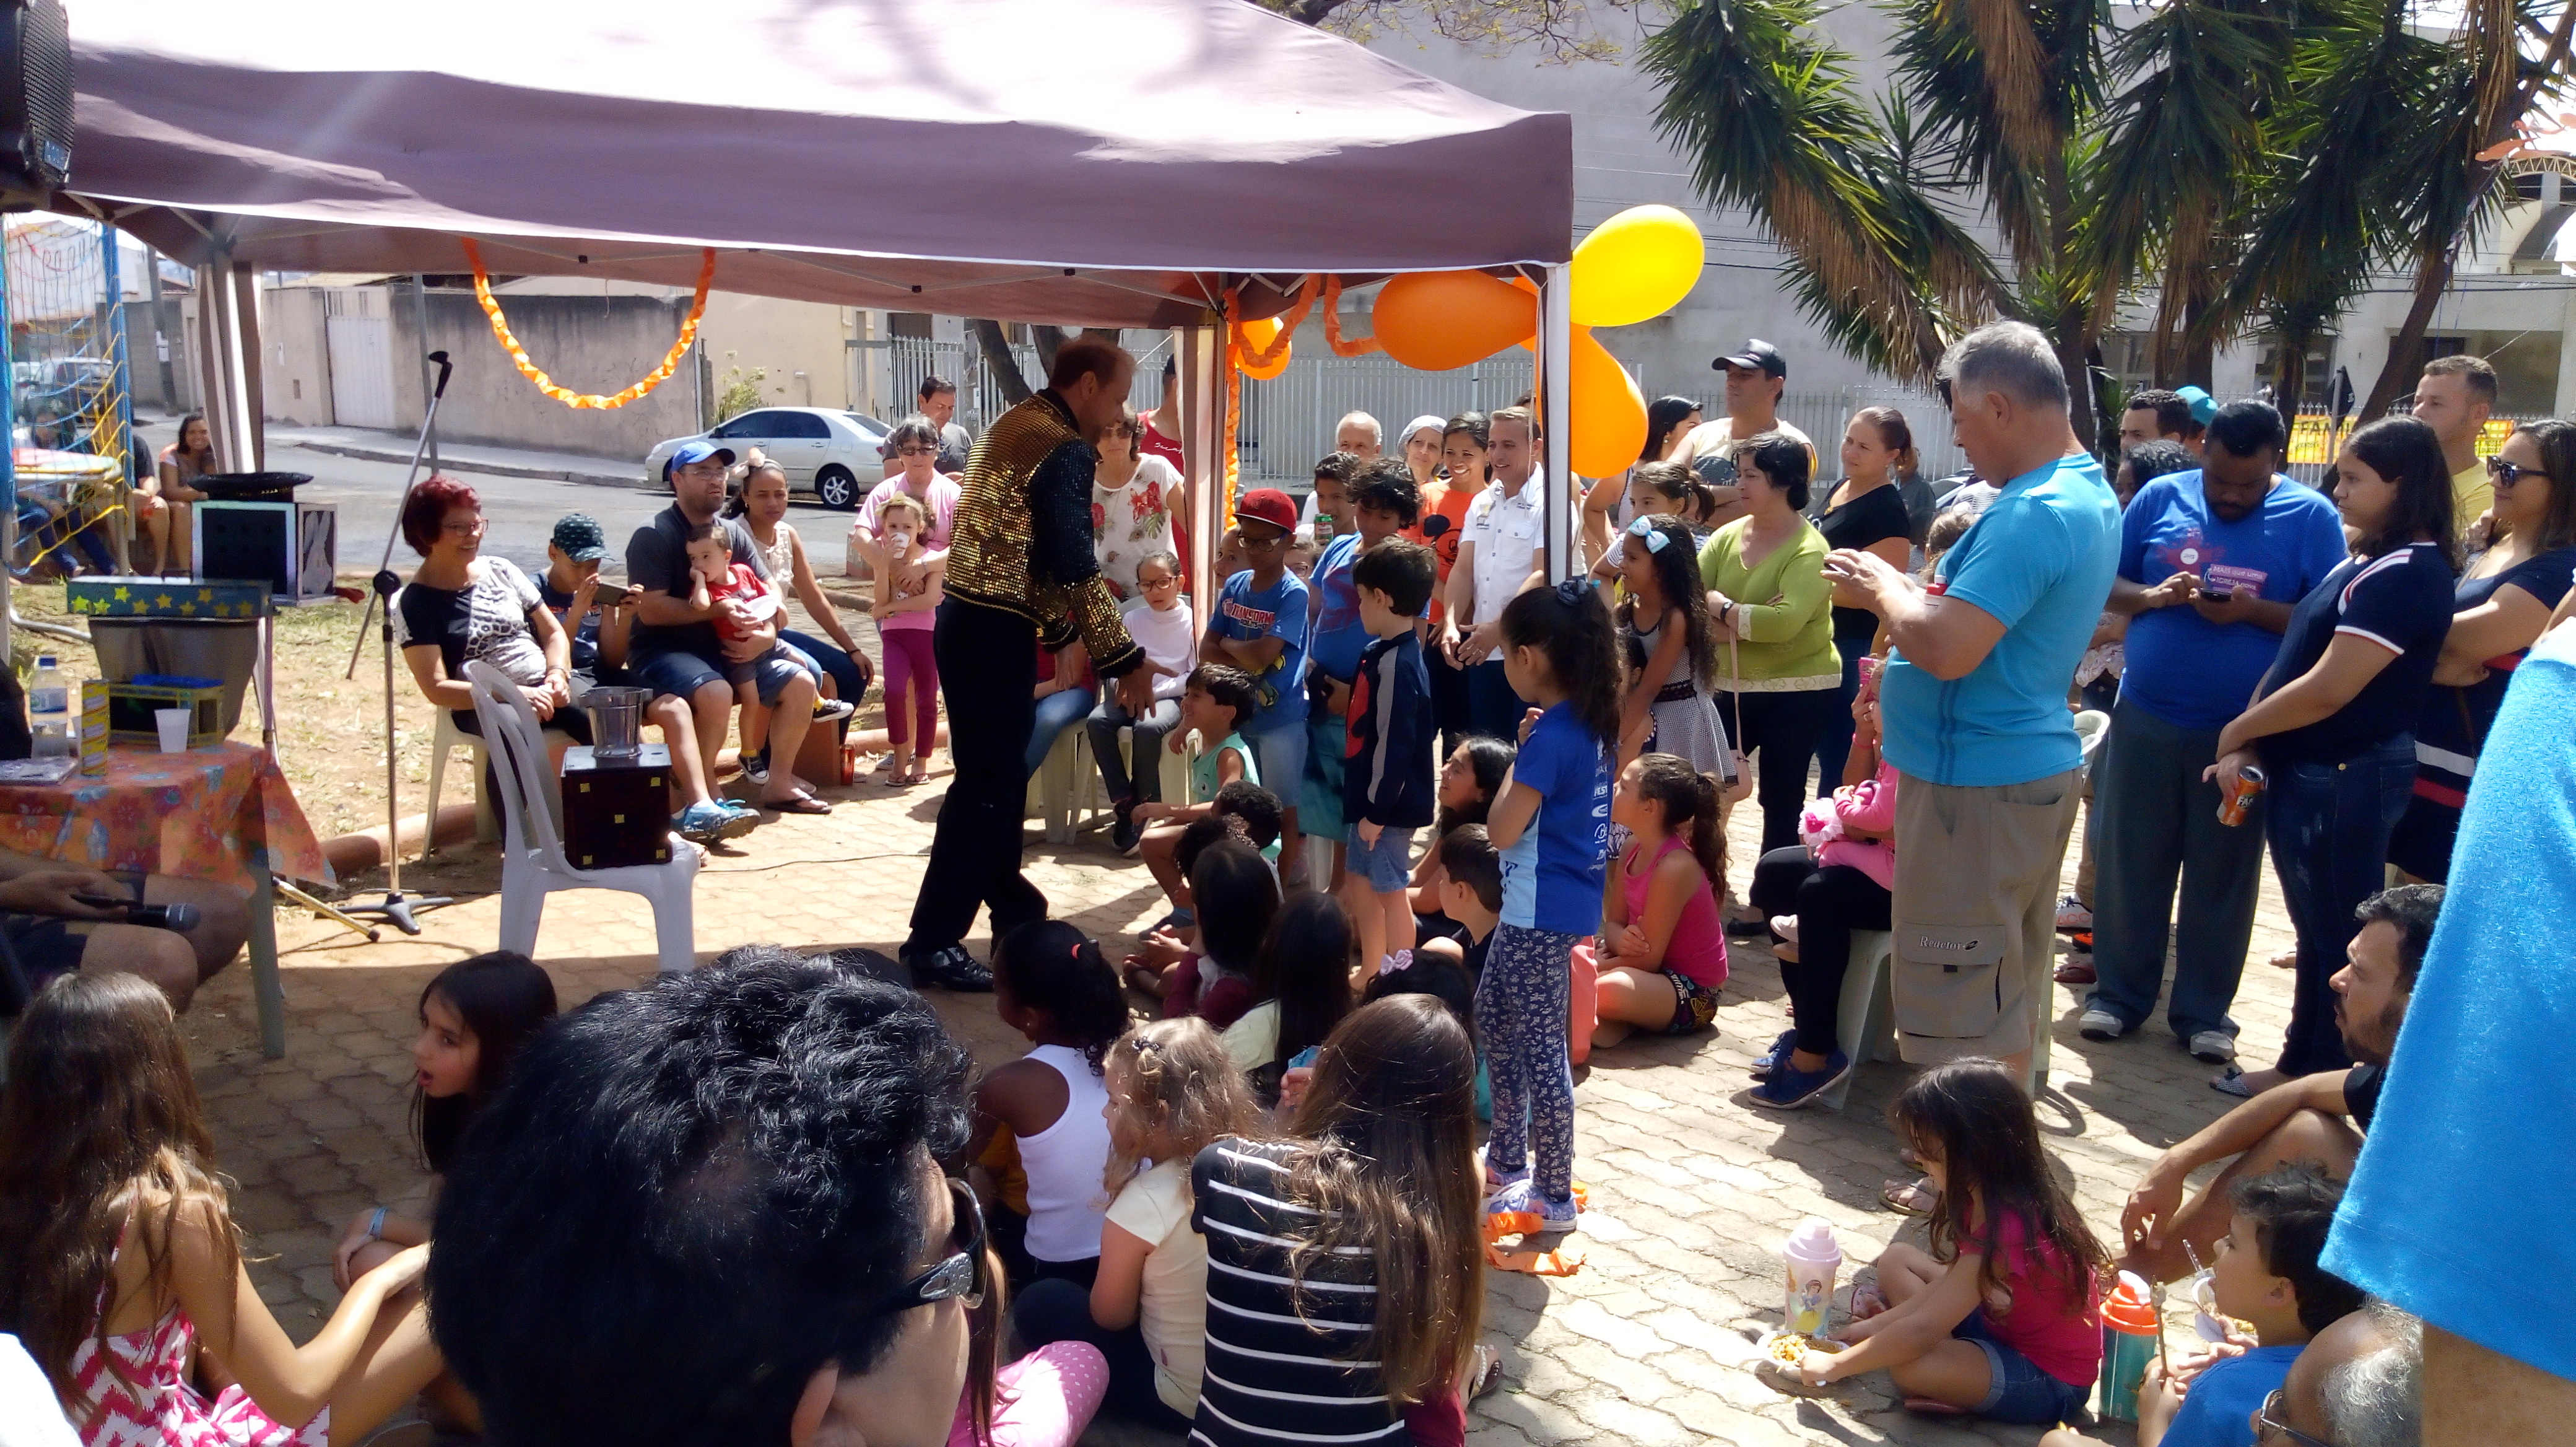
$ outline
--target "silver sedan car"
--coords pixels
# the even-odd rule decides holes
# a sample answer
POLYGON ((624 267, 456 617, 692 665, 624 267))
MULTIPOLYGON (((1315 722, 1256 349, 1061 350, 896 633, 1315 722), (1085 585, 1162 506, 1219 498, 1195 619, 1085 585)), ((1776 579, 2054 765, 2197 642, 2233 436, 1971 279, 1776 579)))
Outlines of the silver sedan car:
POLYGON ((791 489, 812 491, 825 506, 854 511, 885 473, 879 450, 890 429, 871 417, 841 409, 779 406, 758 408, 730 418, 704 433, 669 439, 657 444, 644 459, 647 487, 667 490, 662 466, 682 443, 702 438, 733 451, 741 459, 754 447, 784 468, 791 489))

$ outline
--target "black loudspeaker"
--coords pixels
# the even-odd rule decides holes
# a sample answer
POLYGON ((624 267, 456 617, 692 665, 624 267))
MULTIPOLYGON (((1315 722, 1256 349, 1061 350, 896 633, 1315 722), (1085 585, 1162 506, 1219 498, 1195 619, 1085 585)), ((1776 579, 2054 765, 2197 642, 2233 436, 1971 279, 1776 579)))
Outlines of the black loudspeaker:
POLYGON ((69 179, 72 161, 74 91, 67 17, 61 0, 0 0, 0 188, 41 192, 62 188, 69 179))
POLYGON ((263 580, 268 584, 275 604, 290 605, 327 594, 332 586, 336 559, 336 505, 329 503, 208 500, 191 505, 197 579, 263 580))

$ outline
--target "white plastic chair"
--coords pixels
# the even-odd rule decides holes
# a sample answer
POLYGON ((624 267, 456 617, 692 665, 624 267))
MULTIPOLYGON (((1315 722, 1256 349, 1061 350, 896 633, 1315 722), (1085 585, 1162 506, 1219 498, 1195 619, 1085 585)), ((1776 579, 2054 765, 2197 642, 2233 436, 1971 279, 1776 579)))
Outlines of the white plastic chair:
POLYGON ((1824 1104, 1837 1111, 1844 1107, 1853 1079, 1861 1065, 1872 1060, 1898 1059, 1892 1004, 1892 934, 1887 931, 1854 931, 1849 936, 1848 962, 1837 1010, 1836 1035, 1852 1066, 1842 1078, 1823 1093, 1824 1104))
POLYGON ((520 688, 483 661, 465 665, 485 739, 497 751, 506 830, 503 846, 503 905, 498 948, 533 954, 546 895, 560 890, 600 888, 642 895, 651 903, 656 927, 660 973, 675 974, 694 968, 693 884, 699 869, 699 851, 674 837, 669 863, 581 871, 568 862, 560 835, 560 788, 541 737, 539 723, 520 688))
POLYGON ((429 770, 427 815, 428 825, 424 855, 437 854, 435 822, 442 797, 443 777, 452 749, 461 746, 471 749, 472 761, 470 771, 476 804, 475 837, 480 842, 492 842, 501 838, 498 818, 484 783, 484 766, 488 752, 483 740, 457 727, 453 710, 438 708, 429 770))

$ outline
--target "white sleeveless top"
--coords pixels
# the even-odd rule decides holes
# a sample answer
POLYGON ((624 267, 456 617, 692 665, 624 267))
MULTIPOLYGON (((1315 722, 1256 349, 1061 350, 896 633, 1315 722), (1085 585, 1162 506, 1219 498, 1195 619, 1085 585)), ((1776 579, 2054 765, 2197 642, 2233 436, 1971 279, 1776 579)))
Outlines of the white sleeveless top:
MULTIPOLYGON (((782 598, 793 592, 793 562, 794 542, 797 535, 793 526, 782 519, 774 527, 775 542, 764 547, 758 543, 756 535, 751 535, 754 546, 760 550, 773 581, 782 598)), ((747 523, 744 531, 750 532, 747 523)))
POLYGON ((1065 1109, 1053 1125, 1036 1135, 1018 1138, 1018 1150, 1026 1177, 1029 1217, 1025 1244, 1032 1257, 1045 1262, 1072 1262, 1098 1257, 1110 1197, 1102 1181, 1112 1141, 1104 1111, 1108 1100, 1103 1080, 1079 1050, 1058 1044, 1033 1047, 1026 1058, 1045 1064, 1062 1076, 1069 1090, 1065 1109))

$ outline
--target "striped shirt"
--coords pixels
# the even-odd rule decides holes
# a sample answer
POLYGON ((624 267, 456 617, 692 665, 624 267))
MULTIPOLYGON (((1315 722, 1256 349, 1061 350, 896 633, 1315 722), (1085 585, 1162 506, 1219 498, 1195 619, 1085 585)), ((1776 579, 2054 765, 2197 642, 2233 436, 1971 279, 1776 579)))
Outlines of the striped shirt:
POLYGON ((1193 1164, 1194 1225, 1206 1239, 1208 1263, 1205 1377, 1190 1442, 1208 1447, 1276 1447, 1280 1444, 1399 1444, 1411 1441, 1407 1426, 1383 1390, 1373 1352, 1376 1295, 1374 1254, 1364 1246, 1305 1256, 1301 1292, 1289 1276, 1289 1252, 1323 1220, 1315 1210, 1287 1201, 1288 1163, 1303 1146, 1225 1138, 1200 1151, 1193 1164))

